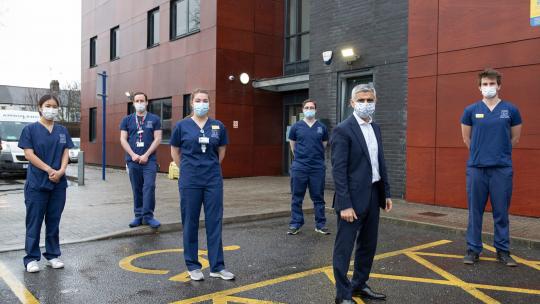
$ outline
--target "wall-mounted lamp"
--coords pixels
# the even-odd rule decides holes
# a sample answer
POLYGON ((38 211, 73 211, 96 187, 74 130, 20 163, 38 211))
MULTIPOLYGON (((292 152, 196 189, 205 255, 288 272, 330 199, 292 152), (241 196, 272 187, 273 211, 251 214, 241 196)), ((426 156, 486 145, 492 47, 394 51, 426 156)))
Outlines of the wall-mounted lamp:
POLYGON ((130 91, 126 91, 125 94, 125 95, 128 99, 128 100, 132 101, 133 99, 132 93, 130 91))
POLYGON ((240 82, 245 85, 249 83, 250 79, 250 76, 246 73, 241 73, 240 76, 240 82))
POLYGON ((351 48, 345 48, 341 50, 342 55, 348 65, 350 65, 359 58, 359 56, 355 54, 354 50, 351 48))

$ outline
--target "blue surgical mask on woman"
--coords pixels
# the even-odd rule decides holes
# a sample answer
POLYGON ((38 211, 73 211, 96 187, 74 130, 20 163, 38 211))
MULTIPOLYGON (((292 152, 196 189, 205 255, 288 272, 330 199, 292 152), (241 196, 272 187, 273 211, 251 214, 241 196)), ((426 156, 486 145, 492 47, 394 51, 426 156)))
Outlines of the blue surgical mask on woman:
POLYGON ((196 102, 198 103, 194 103, 194 112, 196 116, 200 117, 204 116, 208 113, 209 109, 209 103, 205 102, 196 102))
POLYGON ((303 110, 303 113, 306 118, 311 118, 315 117, 316 111, 317 110, 311 109, 307 110, 303 110))
POLYGON ((359 117, 364 118, 372 117, 375 111, 375 104, 374 102, 370 103, 360 102, 356 102, 354 106, 354 111, 359 117))

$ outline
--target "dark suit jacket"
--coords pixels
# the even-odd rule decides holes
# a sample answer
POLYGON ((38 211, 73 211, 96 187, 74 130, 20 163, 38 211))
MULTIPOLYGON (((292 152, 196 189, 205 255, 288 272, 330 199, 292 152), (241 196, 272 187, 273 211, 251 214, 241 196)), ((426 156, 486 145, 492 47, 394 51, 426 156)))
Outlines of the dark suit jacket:
POLYGON ((380 183, 372 184, 372 169, 367 145, 360 127, 354 115, 352 115, 333 129, 331 140, 331 152, 332 172, 335 185, 335 190, 333 206, 338 213, 342 210, 352 207, 358 215, 367 211, 371 197, 372 186, 377 185, 379 189, 379 207, 385 208, 385 200, 391 196, 383 150, 380 127, 374 123, 371 124, 375 133, 378 145, 378 154, 379 172, 381 179, 380 183))

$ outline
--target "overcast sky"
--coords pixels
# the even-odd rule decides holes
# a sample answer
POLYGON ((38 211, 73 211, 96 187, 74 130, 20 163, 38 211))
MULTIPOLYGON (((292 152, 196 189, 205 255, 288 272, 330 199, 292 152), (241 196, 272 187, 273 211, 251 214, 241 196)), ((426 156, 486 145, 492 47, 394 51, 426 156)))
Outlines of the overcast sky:
POLYGON ((10 85, 36 87, 49 87, 49 83, 53 79, 59 80, 62 86, 67 82, 76 81, 80 82, 81 60, 81 0, 0 0, 0 85, 10 85))

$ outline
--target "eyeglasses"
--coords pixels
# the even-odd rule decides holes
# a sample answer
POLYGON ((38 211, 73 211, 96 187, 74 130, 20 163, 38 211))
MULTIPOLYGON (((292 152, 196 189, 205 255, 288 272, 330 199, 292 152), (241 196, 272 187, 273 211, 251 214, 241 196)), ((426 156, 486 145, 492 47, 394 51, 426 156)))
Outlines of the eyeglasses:
POLYGON ((356 102, 363 103, 367 102, 368 103, 373 103, 374 101, 374 99, 357 99, 356 102))

